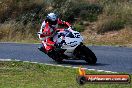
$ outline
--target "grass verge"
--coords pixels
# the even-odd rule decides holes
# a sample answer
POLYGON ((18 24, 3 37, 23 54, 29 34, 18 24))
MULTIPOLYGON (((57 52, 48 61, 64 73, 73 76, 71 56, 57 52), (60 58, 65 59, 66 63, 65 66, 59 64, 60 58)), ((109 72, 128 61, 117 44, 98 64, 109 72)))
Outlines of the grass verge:
MULTIPOLYGON (((19 61, 19 62, 14 61, 8 62, 0 61, 0 88, 129 88, 132 86, 129 84, 86 84, 82 86, 81 86, 76 82, 76 78, 78 74, 78 69, 68 68, 54 66, 50 66, 42 64, 36 64, 24 62, 19 61)), ((94 74, 100 74, 103 72, 87 71, 87 73, 94 74)), ((132 75, 131 76, 132 78, 132 75)))
POLYGON ((96 26, 92 27, 94 26, 90 27, 92 26, 87 27, 88 30, 84 30, 86 31, 82 32, 83 37, 84 35, 84 43, 90 45, 88 44, 93 45, 99 45, 103 46, 101 45, 115 46, 130 47, 132 47, 132 36, 131 38, 132 32, 131 27, 127 27, 117 31, 112 31, 101 34, 96 33, 96 31, 97 27, 96 29, 97 26, 95 22, 94 24, 91 24, 96 26))

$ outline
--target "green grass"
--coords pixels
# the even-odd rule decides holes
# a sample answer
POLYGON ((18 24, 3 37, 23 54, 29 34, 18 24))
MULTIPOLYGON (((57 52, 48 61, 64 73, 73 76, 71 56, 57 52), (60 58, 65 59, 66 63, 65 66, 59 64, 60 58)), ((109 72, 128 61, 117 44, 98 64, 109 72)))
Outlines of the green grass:
MULTIPOLYGON (((0 61, 0 88, 130 88, 130 84, 86 84, 81 86, 76 82, 76 78, 78 74, 78 69, 68 68, 54 66, 50 66, 42 64, 36 64, 24 62, 19 61, 19 62, 12 61, 10 62, 6 62, 0 61)), ((97 74, 101 74, 102 73, 91 71, 87 71, 87 73, 97 74)), ((131 76, 132 78, 132 75, 131 76)))

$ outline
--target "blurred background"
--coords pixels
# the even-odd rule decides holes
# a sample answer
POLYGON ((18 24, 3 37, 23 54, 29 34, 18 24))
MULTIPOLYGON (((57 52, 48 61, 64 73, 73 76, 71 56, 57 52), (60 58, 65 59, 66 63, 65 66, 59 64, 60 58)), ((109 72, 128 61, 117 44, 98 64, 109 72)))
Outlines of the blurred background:
POLYGON ((47 14, 47 13, 54 12, 58 14, 58 15, 62 20, 70 22, 76 29, 78 31, 84 36, 84 41, 86 44, 99 45, 115 45, 132 47, 132 0, 0 0, 0 42, 14 42, 39 43, 39 41, 38 37, 36 33, 39 31, 41 24, 45 18, 47 14))

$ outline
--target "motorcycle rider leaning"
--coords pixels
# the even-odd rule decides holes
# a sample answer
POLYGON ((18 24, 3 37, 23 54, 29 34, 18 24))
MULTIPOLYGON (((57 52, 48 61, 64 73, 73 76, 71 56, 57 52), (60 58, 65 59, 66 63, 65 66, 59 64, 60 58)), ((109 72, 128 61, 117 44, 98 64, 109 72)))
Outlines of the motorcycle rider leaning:
POLYGON ((46 18, 43 22, 40 29, 40 32, 38 32, 39 34, 39 39, 41 40, 42 44, 42 46, 38 48, 39 50, 46 53, 53 50, 53 46, 58 46, 52 39, 54 35, 54 33, 56 33, 58 26, 59 25, 61 25, 67 27, 71 27, 71 25, 67 22, 60 20, 55 13, 49 13, 46 17, 46 18))

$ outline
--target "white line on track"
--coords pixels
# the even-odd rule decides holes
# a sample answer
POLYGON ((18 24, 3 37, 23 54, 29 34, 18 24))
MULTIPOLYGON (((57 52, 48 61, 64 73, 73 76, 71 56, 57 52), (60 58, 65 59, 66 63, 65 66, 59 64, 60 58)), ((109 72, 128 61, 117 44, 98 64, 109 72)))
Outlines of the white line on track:
POLYGON ((10 59, 0 59, 0 61, 13 61, 10 59))
MULTIPOLYGON (((76 69, 80 67, 74 66, 66 66, 55 64, 42 63, 36 62, 24 61, 21 62, 32 63, 37 64, 35 63, 40 64, 42 64, 52 66, 57 66, 62 67, 75 68, 76 69)), ((118 73, 116 72, 111 71, 101 70, 93 69, 83 68, 83 69, 91 71, 103 72, 112 73, 118 73)), ((8 59, 0 59, 0 61, 20 61, 22 60, 18 60, 14 59, 16 60, 8 59)))

